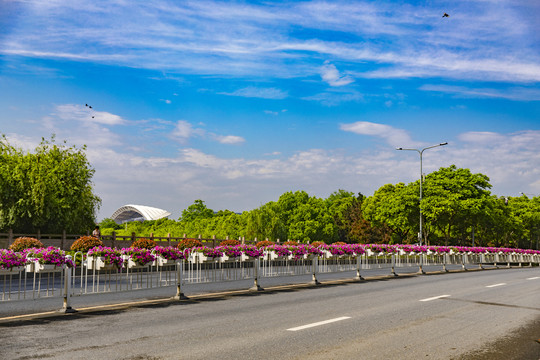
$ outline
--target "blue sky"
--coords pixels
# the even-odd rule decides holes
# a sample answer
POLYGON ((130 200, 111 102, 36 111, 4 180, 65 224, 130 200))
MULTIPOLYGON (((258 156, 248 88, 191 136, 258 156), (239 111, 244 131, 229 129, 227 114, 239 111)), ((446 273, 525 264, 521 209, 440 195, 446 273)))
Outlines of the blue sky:
POLYGON ((239 1, 143 1, 9 0, 0 2, 0 130, 15 144, 30 149, 52 134, 75 145, 87 144, 87 156, 95 169, 94 188, 103 201, 98 220, 108 216, 125 203, 153 206, 171 211, 174 219, 196 199, 203 199, 211 209, 250 210, 275 199, 287 191, 303 190, 322 198, 339 189, 370 195, 383 184, 415 181, 419 176, 419 154, 394 150, 398 147, 420 148, 447 141, 450 145, 425 151, 423 166, 426 173, 454 164, 490 176, 494 195, 540 194, 540 3, 529 1, 480 0, 403 2, 399 1, 298 1, 287 2, 239 1))

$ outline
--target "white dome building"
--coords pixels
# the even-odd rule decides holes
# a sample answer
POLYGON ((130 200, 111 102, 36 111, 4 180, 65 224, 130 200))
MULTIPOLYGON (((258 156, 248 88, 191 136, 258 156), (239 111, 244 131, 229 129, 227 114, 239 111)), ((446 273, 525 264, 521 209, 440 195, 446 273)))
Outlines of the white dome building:
POLYGON ((157 220, 168 216, 172 214, 165 210, 147 206, 129 204, 131 205, 125 205, 116 210, 111 217, 117 224, 121 224, 127 222, 134 221, 157 220))

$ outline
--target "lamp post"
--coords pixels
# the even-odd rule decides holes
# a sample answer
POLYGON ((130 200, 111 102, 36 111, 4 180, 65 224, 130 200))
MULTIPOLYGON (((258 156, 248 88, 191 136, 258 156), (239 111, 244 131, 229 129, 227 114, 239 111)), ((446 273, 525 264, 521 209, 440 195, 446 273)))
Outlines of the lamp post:
POLYGON ((441 146, 447 145, 449 143, 447 142, 446 142, 420 149, 408 148, 396 148, 396 150, 404 150, 415 151, 419 153, 420 157, 420 189, 419 216, 419 230, 418 237, 420 246, 422 246, 423 223, 421 204, 422 198, 422 185, 423 181, 422 164, 422 159, 423 153, 425 150, 441 146))

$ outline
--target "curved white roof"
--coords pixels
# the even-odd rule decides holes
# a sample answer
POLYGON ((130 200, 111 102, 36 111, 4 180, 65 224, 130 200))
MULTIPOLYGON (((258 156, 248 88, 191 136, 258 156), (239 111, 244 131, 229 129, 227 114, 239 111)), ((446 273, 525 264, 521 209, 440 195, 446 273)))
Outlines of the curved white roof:
POLYGON ((116 210, 111 217, 115 222, 119 224, 127 221, 142 220, 157 220, 171 215, 171 213, 165 210, 147 206, 128 204, 130 205, 125 205, 116 210))

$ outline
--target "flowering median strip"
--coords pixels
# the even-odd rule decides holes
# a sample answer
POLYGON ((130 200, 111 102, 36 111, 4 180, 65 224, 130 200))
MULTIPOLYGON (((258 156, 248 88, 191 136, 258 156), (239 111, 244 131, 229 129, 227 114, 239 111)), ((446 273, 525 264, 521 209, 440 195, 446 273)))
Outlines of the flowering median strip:
POLYGON ((287 329, 287 331, 297 331, 306 329, 331 323, 348 319, 352 318, 351 317, 343 316, 345 317, 341 317, 327 320, 310 324, 305 325, 293 328, 287 329))

